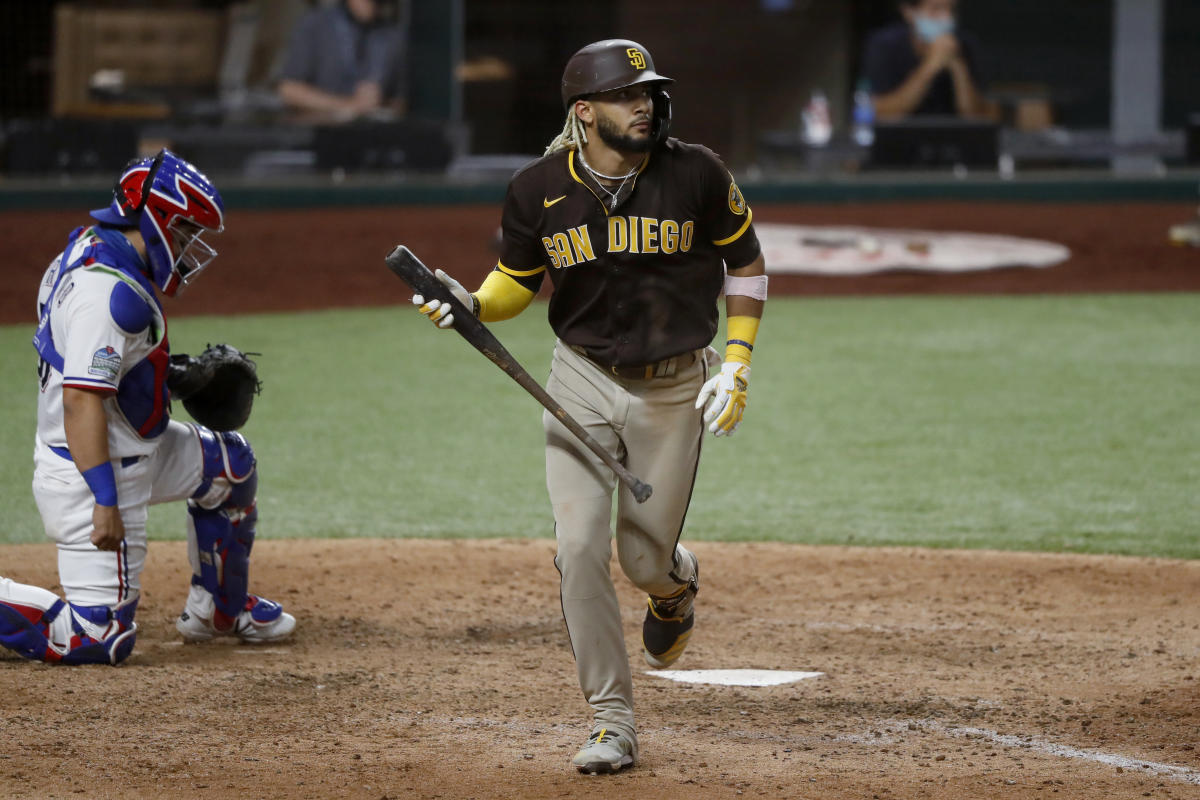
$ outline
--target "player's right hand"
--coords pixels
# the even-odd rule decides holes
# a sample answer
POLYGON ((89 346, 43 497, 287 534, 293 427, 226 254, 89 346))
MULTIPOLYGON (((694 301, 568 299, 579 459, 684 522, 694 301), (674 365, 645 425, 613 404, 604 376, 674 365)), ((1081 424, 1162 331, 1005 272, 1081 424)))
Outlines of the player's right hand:
POLYGON ((96 548, 103 551, 116 551, 125 537, 125 531, 118 507, 95 504, 93 510, 93 530, 90 537, 91 541, 96 548))
MULTIPOLYGON (((418 306, 418 311, 426 316, 440 328, 445 329, 452 327, 454 318, 451 312, 451 306, 433 298, 427 303, 422 295, 417 294, 412 297, 413 304, 418 306)), ((441 269, 436 269, 435 277, 450 290, 451 294, 469 310, 474 310, 474 301, 468 291, 458 282, 441 269)))

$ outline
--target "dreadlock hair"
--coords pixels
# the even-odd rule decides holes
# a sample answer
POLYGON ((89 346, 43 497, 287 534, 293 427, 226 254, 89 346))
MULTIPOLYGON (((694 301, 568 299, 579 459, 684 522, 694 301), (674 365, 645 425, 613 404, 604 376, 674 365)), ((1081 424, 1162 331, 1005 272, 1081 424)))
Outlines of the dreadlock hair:
POLYGON ((555 138, 551 140, 543 155, 547 156, 565 149, 577 149, 588 142, 584 125, 576 113, 573 102, 568 110, 563 130, 555 138))

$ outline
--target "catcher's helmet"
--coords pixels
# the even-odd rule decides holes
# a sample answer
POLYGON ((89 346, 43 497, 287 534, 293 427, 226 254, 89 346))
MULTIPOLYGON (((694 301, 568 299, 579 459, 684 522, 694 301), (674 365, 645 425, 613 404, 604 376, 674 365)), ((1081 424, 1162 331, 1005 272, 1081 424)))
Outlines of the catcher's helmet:
POLYGON ((222 232, 223 228, 224 203, 210 180, 192 165, 164 148, 156 156, 135 159, 127 165, 115 186, 110 207, 91 211, 91 216, 103 223, 138 228, 145 243, 152 279, 167 296, 174 296, 180 287, 190 282, 216 255, 216 251, 199 238, 204 231, 222 232))
POLYGON ((669 129, 671 117, 670 98, 664 87, 674 80, 658 74, 648 51, 638 43, 624 39, 611 39, 592 43, 579 50, 569 59, 562 78, 561 93, 564 106, 570 108, 575 100, 594 94, 644 83, 649 84, 654 104, 654 116, 651 134, 655 141, 665 140, 669 129))

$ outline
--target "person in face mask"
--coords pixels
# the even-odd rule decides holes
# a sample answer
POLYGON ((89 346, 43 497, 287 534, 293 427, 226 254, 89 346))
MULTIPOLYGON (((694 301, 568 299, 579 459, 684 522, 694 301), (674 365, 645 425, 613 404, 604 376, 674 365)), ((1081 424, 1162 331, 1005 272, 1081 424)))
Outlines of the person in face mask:
POLYGON ((977 118, 995 118, 995 106, 980 93, 983 83, 979 71, 977 42, 971 35, 958 29, 956 22, 957 0, 900 0, 899 7, 904 20, 872 33, 865 47, 862 75, 870 84, 877 119, 893 120, 916 114, 954 115, 977 118))

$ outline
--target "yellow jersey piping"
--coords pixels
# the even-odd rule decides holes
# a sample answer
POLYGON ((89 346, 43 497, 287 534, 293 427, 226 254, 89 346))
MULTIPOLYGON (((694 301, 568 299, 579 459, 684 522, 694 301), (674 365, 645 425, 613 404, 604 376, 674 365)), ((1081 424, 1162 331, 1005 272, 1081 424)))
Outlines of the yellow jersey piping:
POLYGON ((546 267, 543 265, 527 270, 516 270, 505 266, 502 262, 498 261, 496 267, 502 272, 511 276, 518 277, 529 277, 545 271, 546 267))
POLYGON ((746 219, 742 226, 733 234, 726 238, 718 240, 714 240, 713 244, 717 246, 723 246, 732 243, 741 237, 749 227, 752 221, 752 210, 747 206, 746 219))

